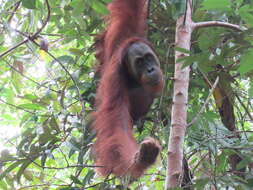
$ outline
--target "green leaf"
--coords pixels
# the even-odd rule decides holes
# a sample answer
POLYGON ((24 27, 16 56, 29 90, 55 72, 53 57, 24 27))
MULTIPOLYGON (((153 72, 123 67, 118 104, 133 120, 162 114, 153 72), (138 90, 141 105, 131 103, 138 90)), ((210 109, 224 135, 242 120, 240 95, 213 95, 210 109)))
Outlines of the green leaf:
POLYGON ((175 51, 178 51, 183 53, 190 54, 190 51, 184 48, 179 47, 175 47, 175 51))
POLYGON ((59 133, 61 132, 58 124, 55 117, 51 117, 49 121, 49 124, 53 130, 54 128, 55 132, 56 130, 58 134, 59 133))
POLYGON ((76 177, 72 175, 70 177, 72 181, 76 184, 78 184, 82 185, 82 182, 76 177))
POLYGON ((33 179, 33 172, 29 170, 24 170, 23 174, 24 176, 28 181, 32 181, 33 179))
POLYGON ((217 31, 213 30, 208 29, 210 30, 205 32, 202 32, 200 35, 198 39, 198 43, 201 50, 205 51, 210 48, 214 47, 216 43, 220 40, 220 36, 218 35, 220 35, 217 31))
POLYGON ((242 6, 239 10, 239 13, 242 19, 248 24, 252 27, 253 25, 253 17, 252 10, 253 8, 251 6, 247 5, 244 5, 246 6, 242 6))
POLYGON ((89 184, 92 178, 94 177, 95 173, 93 170, 89 170, 87 174, 86 175, 83 180, 83 184, 81 185, 84 185, 89 184))
POLYGON ((104 15, 109 13, 108 12, 108 11, 105 5, 100 2, 96 0, 93 0, 91 6, 95 11, 99 13, 104 15))
POLYGON ((7 188, 7 184, 3 181, 0 181, 0 189, 7 190, 9 190, 7 188))
POLYGON ((19 93, 20 94, 21 93, 22 83, 22 78, 20 74, 14 71, 12 71, 12 75, 11 76, 12 80, 11 80, 14 87, 18 94, 19 93))
POLYGON ((172 10, 173 18, 176 19, 183 15, 185 13, 186 5, 186 0, 172 0, 172 10))
POLYGON ((196 180, 194 187, 198 190, 203 190, 206 185, 209 181, 211 179, 207 178, 200 178, 196 180))
POLYGON ((74 8, 73 13, 74 16, 80 16, 81 15, 83 11, 85 6, 83 2, 83 0, 74 0, 76 1, 72 1, 70 4, 70 6, 74 8))
POLYGON ((251 79, 250 83, 250 87, 248 92, 250 97, 253 97, 253 79, 251 79))
POLYGON ((19 170, 17 174, 17 179, 18 183, 20 183, 20 179, 25 170, 32 162, 32 160, 26 160, 22 165, 19 170))
POLYGON ((221 154, 217 156, 216 161, 217 159, 217 171, 220 172, 224 172, 225 171, 227 162, 226 155, 223 151, 221 154))
POLYGON ((35 95, 31 94, 25 94, 24 97, 25 99, 30 100, 35 100, 39 98, 35 95))
POLYGON ((25 161, 23 160, 19 161, 18 161, 12 164, 5 170, 0 174, 0 181, 11 171, 17 167, 25 161))
POLYGON ((236 165, 236 169, 239 170, 246 167, 248 164, 252 163, 252 159, 248 156, 244 155, 243 158, 243 160, 242 160, 236 165))
POLYGON ((84 54, 83 50, 82 50, 75 48, 70 48, 69 51, 73 54, 79 56, 85 55, 84 54))
POLYGON ((36 0, 22 0, 22 4, 25 8, 32 9, 36 9, 36 0))
POLYGON ((253 58, 253 48, 252 48, 248 51, 243 55, 242 54, 240 66, 238 70, 242 75, 252 70, 253 70, 253 66, 252 62, 253 58))
POLYGON ((21 104, 17 106, 24 109, 35 110, 42 110, 44 107, 40 105, 36 104, 31 104, 27 103, 29 104, 21 104))
POLYGON ((56 59, 58 60, 62 63, 66 63, 71 64, 69 63, 73 64, 74 62, 74 61, 73 57, 65 55, 63 56, 61 56, 56 59))
POLYGON ((205 0, 202 5, 203 5, 203 9, 206 10, 220 10, 225 11, 230 9, 231 5, 231 4, 230 0, 205 0))

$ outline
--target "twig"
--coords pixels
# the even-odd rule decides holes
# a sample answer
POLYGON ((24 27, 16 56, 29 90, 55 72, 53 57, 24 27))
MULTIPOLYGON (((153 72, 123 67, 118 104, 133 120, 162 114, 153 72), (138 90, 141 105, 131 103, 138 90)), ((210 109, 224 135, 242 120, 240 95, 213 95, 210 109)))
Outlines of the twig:
POLYGON ((4 103, 4 104, 17 108, 15 109, 19 109, 31 114, 33 114, 33 115, 37 113, 33 112, 30 111, 15 105, 7 102, 1 99, 0 98, 0 102, 4 103))
POLYGON ((68 184, 64 185, 65 184, 58 184, 60 185, 56 184, 48 184, 47 183, 43 184, 31 185, 21 187, 17 190, 26 190, 30 188, 31 188, 35 189, 33 188, 44 187, 56 186, 61 187, 68 187, 69 185, 68 184))
POLYGON ((108 182, 116 178, 114 176, 113 178, 105 180, 102 182, 96 183, 96 184, 85 187, 82 189, 89 189, 93 187, 95 187, 106 182, 108 182))
POLYGON ((252 122, 253 120, 253 118, 251 114, 247 108, 241 100, 239 96, 236 94, 235 95, 239 102, 241 104, 248 116, 251 120, 252 122))
POLYGON ((42 165, 35 163, 37 162, 32 162, 39 167, 41 167, 43 169, 47 169, 52 170, 50 169, 55 170, 63 170, 67 168, 77 168, 79 167, 86 168, 84 167, 89 168, 95 168, 102 167, 104 166, 89 165, 84 164, 76 165, 71 165, 63 167, 52 167, 40 166, 42 165))
POLYGON ((15 7, 13 11, 8 20, 8 23, 10 23, 12 19, 20 5, 21 1, 22 0, 18 1, 15 5, 15 7))
MULTIPOLYGON (((48 51, 43 50, 58 63, 60 64, 60 65, 70 78, 73 82, 76 88, 77 92, 77 94, 81 103, 82 110, 82 114, 85 110, 85 108, 82 102, 82 97, 80 91, 80 90, 76 81, 71 74, 67 69, 62 62, 51 53, 47 50, 48 51)), ((33 39, 30 39, 33 43, 39 47, 41 46, 33 39)))
MULTIPOLYGON (((81 95, 80 90, 77 83, 71 74, 60 60, 58 59, 51 53, 47 50, 44 50, 50 57, 54 59, 54 61, 55 61, 60 64, 60 65, 70 78, 73 82, 77 90, 77 94, 79 98, 80 103, 81 101, 82 113, 85 111, 85 108, 82 102, 82 98, 81 95)), ((36 46, 41 47, 40 44, 37 43, 33 38, 29 38, 29 40, 35 44, 36 46)), ((28 35, 20 31, 16 30, 16 31, 22 35, 27 37, 28 35)))
POLYGON ((38 35, 38 33, 39 35, 46 26, 49 21, 51 13, 50 4, 49 6, 49 1, 48 0, 44 0, 46 1, 46 4, 48 12, 46 19, 43 23, 43 24, 39 30, 33 35, 32 34, 32 39, 35 39, 38 35))
POLYGON ((25 75, 14 67, 9 63, 7 62, 9 61, 4 60, 9 67, 13 70, 18 73, 23 77, 39 86, 39 87, 43 87, 48 89, 54 92, 59 93, 61 92, 56 90, 55 90, 43 84, 40 84, 40 83, 25 75))
POLYGON ((187 124, 187 128, 188 127, 192 125, 197 121, 200 116, 204 111, 206 106, 210 99, 219 81, 219 76, 217 76, 217 77, 214 84, 213 84, 208 96, 206 100, 198 113, 191 122, 187 124))
POLYGON ((0 53, 0 58, 1 58, 13 51, 13 50, 26 43, 30 40, 28 39, 27 39, 23 41, 14 46, 1 54, 0 53))
MULTIPOLYGON (((43 166, 34 161, 36 158, 40 156, 40 154, 38 154, 32 157, 30 155, 26 155, 28 154, 24 151, 22 150, 18 150, 21 151, 22 155, 27 158, 27 159, 31 161, 31 163, 32 163, 39 167, 43 169, 47 169, 60 170, 68 168, 72 168, 83 167, 81 168, 87 167, 92 168, 103 167, 105 166, 91 165, 83 164, 71 165, 63 167, 49 167, 43 166)), ((14 146, 16 145, 9 140, 7 140, 7 142, 14 146)))

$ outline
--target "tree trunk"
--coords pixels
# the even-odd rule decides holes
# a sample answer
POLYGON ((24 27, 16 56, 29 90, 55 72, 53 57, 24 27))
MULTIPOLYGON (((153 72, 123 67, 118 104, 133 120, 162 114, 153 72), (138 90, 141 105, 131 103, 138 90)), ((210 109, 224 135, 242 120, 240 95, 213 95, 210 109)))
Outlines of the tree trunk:
MULTIPOLYGON (((182 69, 183 65, 183 62, 178 61, 179 59, 189 55, 189 54, 177 51, 175 53, 175 61, 174 86, 173 101, 171 119, 171 127, 169 141, 168 151, 167 172, 165 188, 166 189, 180 186, 180 180, 183 175, 182 169, 183 169, 182 163, 183 159, 183 147, 184 139, 187 123, 187 113, 188 95, 189 77, 190 69, 188 66, 182 69)), ((192 27, 191 12, 191 0, 189 0, 187 8, 186 15, 182 16, 177 20, 176 31, 176 42, 175 40, 176 47, 185 49, 186 50, 190 50, 191 40, 192 27)))

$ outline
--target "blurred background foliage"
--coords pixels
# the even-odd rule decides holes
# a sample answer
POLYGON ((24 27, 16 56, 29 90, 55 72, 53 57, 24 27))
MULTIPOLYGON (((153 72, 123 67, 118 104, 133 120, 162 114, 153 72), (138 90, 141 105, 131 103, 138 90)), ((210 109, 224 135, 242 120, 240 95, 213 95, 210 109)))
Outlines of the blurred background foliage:
MULTIPOLYGON (((13 189, 58 189, 67 190, 90 189, 122 189, 120 181, 111 176, 104 180, 95 174, 91 147, 94 141, 94 133, 89 129, 90 115, 94 109, 95 90, 98 79, 95 74, 96 66, 93 43, 95 35, 102 31, 104 27, 103 17, 108 13, 106 5, 110 0, 0 0, 0 133, 0 189, 6 190, 13 189)), ((253 183, 253 105, 253 34, 253 0, 194 0, 194 21, 218 20, 244 26, 246 30, 241 32, 215 27, 196 31, 193 37, 191 55, 185 61, 186 65, 191 65, 191 77, 189 93, 188 118, 189 125, 186 136, 185 147, 185 166, 184 189, 253 189, 253 183), (219 76, 219 82, 210 100, 206 101, 213 83, 219 76), (204 113, 199 112, 205 106, 204 113)), ((164 74, 166 78, 166 85, 162 96, 156 100, 147 116, 137 124, 134 133, 139 142, 149 135, 159 139, 163 148, 159 161, 153 168, 149 169, 143 177, 131 185, 130 189, 163 189, 166 172, 166 155, 170 124, 172 98, 174 63, 174 46, 175 22, 178 16, 184 14, 185 1, 177 0, 155 0, 151 2, 149 21, 149 40, 153 43, 161 61, 164 74)))

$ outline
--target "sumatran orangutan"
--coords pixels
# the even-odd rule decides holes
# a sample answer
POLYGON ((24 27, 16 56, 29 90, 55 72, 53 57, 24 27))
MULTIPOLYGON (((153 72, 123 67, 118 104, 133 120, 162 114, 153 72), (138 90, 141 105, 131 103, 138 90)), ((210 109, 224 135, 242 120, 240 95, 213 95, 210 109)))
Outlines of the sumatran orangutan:
POLYGON ((98 36, 95 44, 97 51, 96 57, 100 63, 98 70, 100 78, 96 96, 96 106, 97 110, 94 115, 94 121, 93 126, 96 132, 95 152, 96 160, 96 165, 101 166, 96 170, 101 176, 106 176, 112 173, 117 176, 129 176, 135 180, 142 175, 146 169, 154 163, 160 151, 160 146, 158 142, 152 138, 147 138, 139 146, 133 136, 133 123, 147 113, 155 97, 161 93, 164 83, 159 61, 152 47, 146 38, 146 26, 148 10, 148 0, 114 0, 108 6, 110 13, 106 19, 107 25, 105 32, 98 36))

